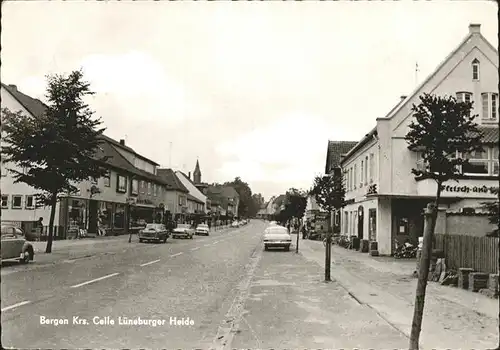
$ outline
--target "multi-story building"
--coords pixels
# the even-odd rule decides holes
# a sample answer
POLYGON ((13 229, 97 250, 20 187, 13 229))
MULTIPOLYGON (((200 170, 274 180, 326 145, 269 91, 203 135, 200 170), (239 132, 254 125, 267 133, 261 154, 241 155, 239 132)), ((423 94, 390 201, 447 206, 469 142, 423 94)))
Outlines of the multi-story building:
POLYGON ((177 177, 174 170, 165 168, 166 169, 158 169, 158 175, 166 182, 165 195, 165 200, 166 208, 170 213, 175 221, 181 222, 185 221, 188 210, 188 198, 189 191, 177 177))
MULTIPOLYGON (((343 176, 341 167, 340 163, 342 159, 358 142, 354 141, 328 141, 327 156, 326 158, 325 173, 330 176, 343 176)), ((329 227, 333 228, 334 233, 340 232, 340 228, 342 220, 341 214, 341 210, 335 210, 331 214, 330 222, 329 223, 329 227)))
POLYGON ((175 175, 184 186, 189 191, 187 195, 187 207, 188 205, 187 214, 190 215, 195 214, 206 215, 206 197, 195 185, 190 178, 191 174, 187 175, 180 171, 176 171, 175 175))
MULTIPOLYGON (((56 209, 55 224, 56 228, 55 235, 59 238, 65 238, 70 227, 86 228, 91 233, 98 233, 98 224, 109 234, 124 233, 128 217, 130 215, 130 226, 135 227, 144 223, 162 219, 164 204, 164 191, 166 184, 155 172, 158 164, 139 154, 125 144, 124 140, 116 141, 103 135, 95 158, 102 159, 105 155, 107 159, 102 165, 109 170, 107 175, 99 179, 90 179, 75 185, 79 191, 70 195, 61 195, 56 209)), ((37 191, 24 183, 15 183, 7 169, 14 165, 2 164, 2 221, 15 222, 29 232, 37 220, 41 217, 45 225, 49 225, 50 207, 36 207, 34 197, 37 191)), ((13 85, 9 86, 2 84, 2 105, 13 111, 19 111, 36 117, 45 113, 46 106, 42 102, 22 93, 13 85)))
POLYGON ((463 175, 458 182, 452 181, 444 184, 436 229, 436 233, 476 234, 485 235, 489 229, 486 217, 469 215, 480 210, 482 202, 497 198, 491 188, 498 188, 499 171, 498 158, 498 147, 499 133, 497 124, 499 116, 498 103, 498 51, 480 34, 480 24, 470 24, 469 33, 461 43, 417 89, 408 96, 404 96, 384 118, 377 118, 375 127, 349 151, 341 161, 347 189, 346 199, 348 204, 342 211, 343 219, 342 232, 378 242, 379 254, 392 255, 395 241, 409 240, 416 242, 423 229, 423 209, 436 195, 436 184, 432 179, 417 178, 411 173, 411 169, 421 167, 419 153, 410 151, 404 138, 409 129, 409 125, 413 118, 411 106, 419 103, 419 97, 424 93, 456 96, 457 100, 474 102, 472 113, 478 116, 476 121, 485 135, 483 140, 485 151, 470 155, 470 165, 462 168, 463 175))
POLYGON ((239 213, 238 212, 240 198, 237 192, 232 186, 213 184, 208 186, 207 190, 208 196, 211 201, 213 206, 218 206, 220 215, 230 217, 228 218, 238 217, 239 213))

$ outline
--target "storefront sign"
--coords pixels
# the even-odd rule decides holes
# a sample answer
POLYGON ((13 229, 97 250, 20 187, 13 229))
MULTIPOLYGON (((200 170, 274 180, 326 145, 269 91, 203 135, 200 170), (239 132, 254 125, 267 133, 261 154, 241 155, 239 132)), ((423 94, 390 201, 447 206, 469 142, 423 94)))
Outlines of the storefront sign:
POLYGON ((151 200, 147 199, 137 199, 136 203, 139 204, 141 204, 154 205, 154 204, 151 200))
POLYGON ((489 186, 460 186, 458 185, 454 186, 446 185, 442 185, 441 188, 442 192, 466 193, 483 193, 496 194, 499 189, 499 187, 489 186))

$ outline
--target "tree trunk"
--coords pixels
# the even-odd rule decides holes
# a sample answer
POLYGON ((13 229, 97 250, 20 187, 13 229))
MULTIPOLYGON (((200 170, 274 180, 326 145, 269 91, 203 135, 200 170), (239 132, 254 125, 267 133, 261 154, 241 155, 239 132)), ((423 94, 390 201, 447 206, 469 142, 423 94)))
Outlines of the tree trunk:
POLYGON ((57 193, 53 193, 51 199, 51 210, 49 222, 49 230, 47 240, 46 250, 45 253, 51 253, 52 248, 53 234, 54 223, 56 207, 57 203, 57 193))
POLYGON ((428 204, 425 213, 425 219, 423 243, 417 284, 412 325, 409 346, 409 350, 419 350, 419 340, 423 318, 426 290, 430 263, 432 252, 432 246, 438 211, 441 192, 441 183, 437 182, 438 187, 435 202, 428 204))
MULTIPOLYGON (((327 229, 326 239, 325 256, 325 282, 327 282, 331 281, 331 239, 330 230, 327 229)), ((330 216, 331 218, 331 214, 330 212, 330 216)))
POLYGON ((301 219, 299 219, 299 228, 296 234, 297 234, 296 245, 296 253, 300 252, 299 251, 299 237, 302 227, 301 219))

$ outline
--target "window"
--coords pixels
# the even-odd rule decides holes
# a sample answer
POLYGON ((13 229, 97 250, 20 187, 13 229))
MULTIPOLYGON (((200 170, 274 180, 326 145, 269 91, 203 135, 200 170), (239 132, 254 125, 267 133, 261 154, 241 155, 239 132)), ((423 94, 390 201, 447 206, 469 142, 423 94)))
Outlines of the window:
POLYGON ((472 93, 468 92, 457 92, 456 94, 456 98, 458 102, 465 102, 470 103, 472 100, 472 93))
POLYGON ((22 209, 22 196, 20 195, 13 195, 12 198, 12 209, 22 209))
POLYGON ((153 184, 153 188, 154 196, 158 196, 158 193, 159 185, 155 184, 153 184))
POLYGON ((111 181, 110 182, 111 178, 111 175, 109 169, 104 176, 104 186, 106 187, 110 187, 111 181))
POLYGON ((96 185, 98 184, 98 178, 92 177, 91 180, 91 184, 96 185))
POLYGON ((368 183, 368 165, 369 167, 368 159, 369 159, 367 155, 365 158, 365 167, 364 182, 366 186, 368 183))
POLYGON ((486 120, 497 120, 498 118, 498 94, 496 93, 483 93, 481 94, 482 100, 482 118, 486 120))
POLYGON ((478 79, 479 81, 479 64, 480 66, 479 60, 475 59, 472 62, 472 79, 477 81, 478 79))
POLYGON ((124 193, 128 192, 127 191, 127 179, 125 176, 119 175, 117 177, 117 192, 124 193))
POLYGON ((138 180, 134 179, 132 179, 131 184, 131 194, 136 195, 138 194, 138 187, 139 185, 138 180))
POLYGON ((497 148, 491 148, 490 151, 491 158, 490 167, 490 174, 493 175, 498 176, 499 174, 499 149, 497 148))
POLYGON ((363 178, 365 175, 365 162, 363 159, 361 162, 361 171, 359 175, 359 187, 363 187, 363 183, 365 182, 363 178))
POLYGON ((28 209, 34 209, 34 196, 32 195, 26 195, 25 198, 25 208, 28 209))
POLYGON ((355 189, 357 188, 356 183, 358 179, 357 176, 357 164, 354 164, 354 170, 353 177, 354 181, 353 184, 353 188, 355 189))
POLYGON ((375 168, 374 159, 374 155, 372 152, 370 155, 370 183, 372 183, 374 178, 375 168))
POLYGON ((489 164, 488 153, 486 149, 482 152, 478 152, 476 151, 469 154, 464 157, 469 160, 468 164, 462 164, 462 172, 467 175, 488 175, 489 171, 489 164))
POLYGON ((140 193, 145 193, 145 188, 146 184, 145 181, 141 180, 140 183, 140 193))
POLYGON ((7 195, 2 195, 1 198, 1 208, 4 209, 8 208, 8 202, 9 196, 7 195))
POLYGON ((152 191, 152 185, 149 181, 147 184, 147 194, 150 195, 151 195, 152 191))

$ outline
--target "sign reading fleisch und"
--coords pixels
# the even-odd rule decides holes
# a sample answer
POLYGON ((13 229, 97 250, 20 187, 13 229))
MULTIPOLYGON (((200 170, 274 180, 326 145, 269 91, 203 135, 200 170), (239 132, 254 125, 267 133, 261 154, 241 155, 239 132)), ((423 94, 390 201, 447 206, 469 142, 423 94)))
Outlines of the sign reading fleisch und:
MULTIPOLYGON (((488 180, 462 179, 457 182, 455 181, 446 181, 441 187, 441 193, 443 197, 474 198, 482 199, 487 198, 493 198, 497 197, 497 192, 499 188, 498 184, 498 180, 488 180)), ((437 185, 435 181, 431 179, 426 179, 417 182, 417 193, 421 196, 436 196, 437 185)))
POLYGON ((457 185, 453 186, 449 185, 442 185, 441 188, 442 192, 466 193, 476 193, 481 194, 479 193, 488 194, 496 194, 499 189, 498 185, 497 187, 491 186, 470 186, 462 185, 464 186, 457 185))

